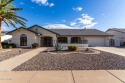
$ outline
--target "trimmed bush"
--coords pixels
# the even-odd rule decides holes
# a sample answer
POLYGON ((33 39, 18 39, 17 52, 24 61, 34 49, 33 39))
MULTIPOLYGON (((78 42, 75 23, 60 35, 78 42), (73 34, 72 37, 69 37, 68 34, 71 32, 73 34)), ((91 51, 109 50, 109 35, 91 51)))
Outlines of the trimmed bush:
POLYGON ((10 44, 9 45, 8 43, 7 48, 16 48, 16 44, 12 43, 10 44))
POLYGON ((64 48, 62 46, 57 43, 54 47, 55 51, 60 51, 64 48))
POLYGON ((38 48, 39 46, 39 44, 38 43, 34 43, 33 45, 32 43, 32 48, 38 48))
POLYGON ((3 48, 7 48, 8 43, 4 42, 1 43, 3 48))
POLYGON ((76 51, 78 48, 78 46, 68 46, 68 50, 72 51, 76 51))

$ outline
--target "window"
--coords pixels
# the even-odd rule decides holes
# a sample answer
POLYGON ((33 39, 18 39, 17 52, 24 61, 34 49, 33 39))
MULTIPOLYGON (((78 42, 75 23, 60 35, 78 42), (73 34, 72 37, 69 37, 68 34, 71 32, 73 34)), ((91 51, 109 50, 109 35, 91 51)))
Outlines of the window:
POLYGON ((27 46, 27 36, 24 34, 23 33, 20 37, 20 46, 27 46))
POLYGON ((81 38, 79 37, 72 37, 71 39, 71 43, 80 43, 81 42, 81 38))
POLYGON ((58 39, 58 43, 67 43, 67 38, 65 37, 59 37, 58 39))

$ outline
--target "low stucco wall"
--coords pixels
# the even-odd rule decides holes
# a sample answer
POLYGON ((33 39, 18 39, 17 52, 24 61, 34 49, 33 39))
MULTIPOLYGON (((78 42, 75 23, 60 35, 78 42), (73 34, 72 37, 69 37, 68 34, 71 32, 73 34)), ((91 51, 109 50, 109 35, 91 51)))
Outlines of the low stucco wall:
POLYGON ((86 44, 63 44, 59 43, 60 45, 64 47, 73 46, 84 47, 88 47, 90 45, 86 44))

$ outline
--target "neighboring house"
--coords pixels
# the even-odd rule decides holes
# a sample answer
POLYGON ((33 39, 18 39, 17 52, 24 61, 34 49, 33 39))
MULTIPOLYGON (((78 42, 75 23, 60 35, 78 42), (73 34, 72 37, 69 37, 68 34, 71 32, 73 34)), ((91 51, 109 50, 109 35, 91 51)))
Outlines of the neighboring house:
POLYGON ((110 46, 123 46, 125 41, 125 29, 120 29, 114 28, 112 29, 108 29, 106 32, 110 34, 114 35, 110 41, 110 46))
POLYGON ((9 33, 7 34, 12 35, 12 39, 11 42, 16 44, 18 48, 19 47, 31 47, 33 43, 37 43, 41 46, 46 47, 53 46, 58 43, 62 45, 63 46, 75 45, 83 47, 87 47, 88 45, 91 46, 109 46, 109 39, 111 35, 105 32, 100 31, 95 29, 48 29, 41 27, 37 25, 35 25, 29 28, 26 28, 28 29, 22 27, 17 30, 18 29, 9 32, 9 33))
POLYGON ((9 42, 7 43, 11 42, 12 35, 11 37, 11 35, 7 35, 7 33, 10 31, 2 31, 1 41, 4 42, 9 42))
POLYGON ((6 35, 6 33, 10 32, 8 31, 2 31, 2 36, 6 35))

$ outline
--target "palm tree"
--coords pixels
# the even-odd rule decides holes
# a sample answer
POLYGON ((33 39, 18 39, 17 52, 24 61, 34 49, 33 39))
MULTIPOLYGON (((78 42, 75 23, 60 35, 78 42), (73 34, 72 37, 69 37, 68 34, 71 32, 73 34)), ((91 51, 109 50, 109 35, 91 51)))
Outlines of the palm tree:
POLYGON ((13 6, 12 2, 15 0, 0 0, 0 49, 2 49, 1 41, 2 31, 1 33, 2 29, 2 25, 3 21, 9 28, 9 25, 13 26, 14 28, 18 29, 16 25, 18 24, 24 27, 26 27, 26 23, 23 21, 27 21, 25 18, 21 17, 16 14, 16 11, 22 10, 22 8, 16 8, 14 4, 13 6))

